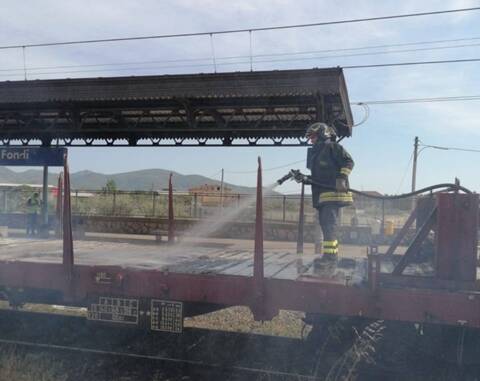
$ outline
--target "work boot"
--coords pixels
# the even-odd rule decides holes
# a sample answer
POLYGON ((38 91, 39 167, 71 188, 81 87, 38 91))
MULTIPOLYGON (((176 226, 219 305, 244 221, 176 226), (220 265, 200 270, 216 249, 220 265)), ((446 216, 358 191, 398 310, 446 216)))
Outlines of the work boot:
POLYGON ((314 271, 324 271, 335 267, 338 259, 338 255, 336 254, 323 254, 322 257, 318 257, 314 259, 313 264, 314 271))

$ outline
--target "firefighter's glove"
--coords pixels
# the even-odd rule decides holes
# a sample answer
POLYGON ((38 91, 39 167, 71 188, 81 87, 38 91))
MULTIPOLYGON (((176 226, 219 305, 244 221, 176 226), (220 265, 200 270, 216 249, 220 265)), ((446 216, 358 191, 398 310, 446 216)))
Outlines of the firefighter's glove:
POLYGON ((298 170, 293 170, 293 168, 290 172, 290 175, 291 173, 293 179, 298 183, 302 183, 304 179, 304 175, 298 170))
POLYGON ((291 173, 294 180, 298 183, 311 184, 310 179, 309 181, 309 176, 307 176, 303 174, 298 170, 291 170, 290 174, 291 173))
POLYGON ((311 176, 305 175, 304 177, 303 184, 308 185, 312 185, 312 181, 311 176))
POLYGON ((336 191, 339 192, 347 192, 348 190, 347 184, 345 179, 337 178, 336 181, 336 191))

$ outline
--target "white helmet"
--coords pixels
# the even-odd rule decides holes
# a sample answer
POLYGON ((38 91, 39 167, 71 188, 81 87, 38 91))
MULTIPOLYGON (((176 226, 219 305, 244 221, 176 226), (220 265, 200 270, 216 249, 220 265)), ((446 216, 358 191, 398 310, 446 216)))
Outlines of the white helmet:
POLYGON ((313 135, 317 135, 318 136, 320 140, 327 140, 331 139, 334 140, 337 136, 335 129, 322 122, 315 122, 308 127, 304 136, 308 138, 313 135))

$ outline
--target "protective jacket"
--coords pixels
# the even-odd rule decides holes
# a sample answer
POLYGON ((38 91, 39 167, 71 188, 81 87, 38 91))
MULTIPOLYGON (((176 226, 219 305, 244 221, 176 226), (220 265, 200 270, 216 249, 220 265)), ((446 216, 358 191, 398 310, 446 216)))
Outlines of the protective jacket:
POLYGON ((41 204, 40 200, 38 198, 32 197, 27 200, 27 205, 26 210, 27 208, 27 213, 31 214, 35 214, 40 212, 41 204))
POLYGON ((319 186, 312 183, 312 197, 313 205, 316 209, 324 203, 335 203, 342 206, 351 204, 353 200, 351 192, 340 192, 336 191, 336 179, 345 179, 348 188, 348 178, 354 166, 354 161, 347 151, 339 144, 335 142, 325 141, 319 141, 307 151, 307 168, 311 170, 311 179, 316 182, 326 186, 319 186))

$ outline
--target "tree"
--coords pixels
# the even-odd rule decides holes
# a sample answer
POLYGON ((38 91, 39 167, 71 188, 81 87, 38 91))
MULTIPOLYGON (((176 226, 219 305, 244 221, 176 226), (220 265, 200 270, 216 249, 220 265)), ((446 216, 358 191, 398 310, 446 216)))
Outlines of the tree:
POLYGON ((117 191, 117 187, 116 183, 113 179, 109 179, 108 181, 107 179, 106 185, 102 188, 103 192, 108 193, 112 193, 117 191))

